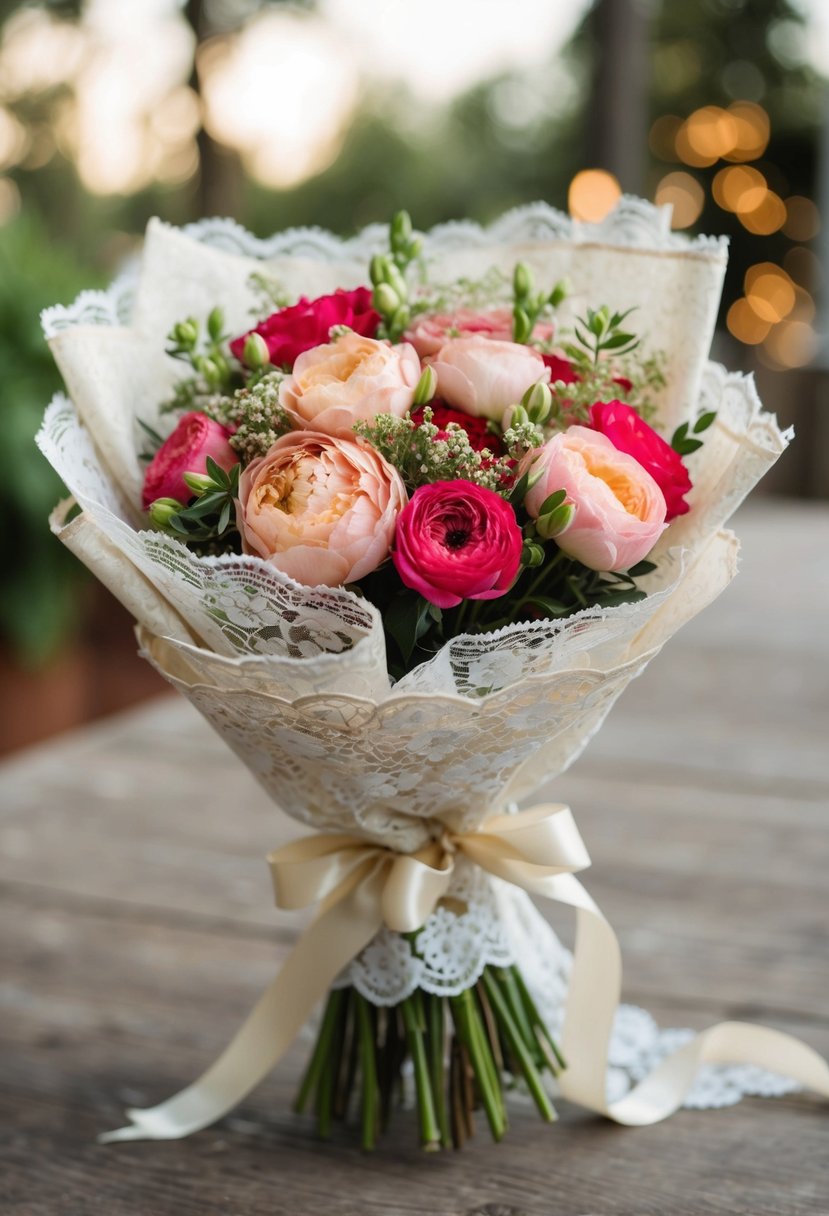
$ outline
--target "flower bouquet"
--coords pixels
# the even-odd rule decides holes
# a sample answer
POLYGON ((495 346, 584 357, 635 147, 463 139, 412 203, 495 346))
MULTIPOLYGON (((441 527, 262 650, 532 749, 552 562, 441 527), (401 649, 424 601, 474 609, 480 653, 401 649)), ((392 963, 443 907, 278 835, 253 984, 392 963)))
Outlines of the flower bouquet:
POLYGON ((543 205, 512 212, 488 230, 461 222, 418 236, 404 213, 348 242, 306 229, 259 242, 226 220, 179 231, 151 222, 138 275, 43 319, 70 394, 49 406, 38 443, 74 495, 53 513, 52 528, 136 615, 142 654, 195 704, 287 813, 315 831, 269 856, 279 906, 318 906, 316 918, 224 1054, 191 1086, 106 1138, 176 1138, 213 1122, 240 1101, 281 1056, 320 1000, 324 1013, 296 1106, 313 1106, 321 1135, 358 1106, 363 1147, 371 1148, 406 1090, 414 1092, 424 1148, 462 1146, 480 1108, 496 1141, 506 1132, 508 1089, 525 1086, 543 1119, 554 1119, 553 1091, 626 1123, 652 1123, 680 1105, 700 1061, 761 1063, 827 1092, 829 1070, 809 1049, 779 1034, 730 1022, 692 1040, 623 1098, 607 1098, 607 1056, 621 983, 618 947, 610 927, 574 875, 590 862, 569 810, 557 804, 516 808, 576 758, 621 692, 675 630, 709 602, 735 573, 737 541, 721 525, 787 443, 746 379, 706 363, 726 261, 723 242, 673 236, 666 212, 626 199, 602 226, 577 225, 543 205), (579 928, 572 961, 531 904, 535 893, 576 907, 579 928))

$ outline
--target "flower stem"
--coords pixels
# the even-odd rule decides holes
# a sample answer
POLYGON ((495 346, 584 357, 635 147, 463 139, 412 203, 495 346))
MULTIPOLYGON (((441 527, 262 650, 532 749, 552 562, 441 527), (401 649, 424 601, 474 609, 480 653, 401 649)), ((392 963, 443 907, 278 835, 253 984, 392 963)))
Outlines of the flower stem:
POLYGON ((312 1092, 317 1089, 321 1072, 327 1062, 335 1025, 343 998, 343 990, 334 990, 329 995, 323 1015, 313 1053, 294 1103, 294 1110, 298 1113, 302 1113, 312 1092))
POLYGON ((555 1072, 566 1068, 567 1064, 555 1040, 550 1033, 544 1020, 540 1014, 535 1003, 528 990, 522 974, 517 966, 513 965, 510 969, 513 975, 524 1006, 537 1034, 549 1047, 554 1057, 555 1068, 551 1062, 551 1071, 555 1072))
POLYGON ((472 991, 468 989, 458 996, 450 998, 450 1005, 459 1039, 468 1053, 493 1138, 497 1141, 501 1139, 506 1129, 506 1119, 500 1085, 472 991))
POLYGON ((546 1091, 540 1074, 513 1018, 508 1005, 494 977, 485 968, 482 979, 485 989, 511 1050, 519 1065, 538 1109, 544 1119, 551 1122, 557 1118, 555 1110, 546 1091))
POLYGON ((415 999, 416 994, 400 1003, 410 1052, 413 1064, 421 1130, 421 1139, 423 1147, 428 1151, 436 1151, 440 1146, 441 1131, 437 1121, 425 1048, 421 1013, 415 999))
POLYGON ((367 1000, 355 990, 357 1033, 359 1037, 359 1052, 362 1075, 362 1104, 361 1125, 362 1147, 369 1151, 374 1149, 378 1122, 377 1075, 375 1032, 370 1009, 367 1000))
POLYGON ((427 1033, 432 1089, 440 1135, 441 1146, 445 1148, 450 1146, 451 1140, 446 1099, 446 1081, 445 1062, 446 1044, 444 999, 434 994, 425 995, 427 1015, 427 1033))

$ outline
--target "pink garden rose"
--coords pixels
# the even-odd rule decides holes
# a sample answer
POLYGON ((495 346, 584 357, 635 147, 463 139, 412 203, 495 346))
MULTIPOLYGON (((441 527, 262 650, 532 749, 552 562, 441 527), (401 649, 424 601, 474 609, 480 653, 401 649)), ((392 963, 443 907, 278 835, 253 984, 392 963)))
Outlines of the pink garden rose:
MULTIPOLYGON (((513 317, 511 308, 499 308, 486 311, 462 309, 446 314, 424 314, 416 318, 409 330, 404 334, 404 338, 413 345, 421 359, 437 355, 448 340, 479 336, 501 341, 513 341, 513 317)), ((554 329, 551 323, 540 322, 534 327, 533 340, 546 341, 552 336, 554 329)))
POLYGON ((508 591, 519 570, 523 539, 513 507, 493 491, 462 479, 425 485, 416 489, 409 503, 399 516, 392 559, 403 583, 440 608, 456 607, 463 599, 490 599, 500 597, 508 591))
POLYGON ((551 494, 563 489, 575 509, 571 522, 555 541, 563 551, 589 568, 599 571, 626 571, 646 557, 665 528, 666 505, 664 496, 653 477, 632 456, 620 451, 605 436, 585 427, 575 425, 556 435, 535 453, 528 466, 542 475, 526 494, 525 505, 530 516, 537 518, 544 500, 551 494))
POLYGON ((453 339, 445 344, 431 362, 437 377, 437 393, 448 405, 472 415, 500 421, 507 407, 518 402, 529 387, 540 380, 549 381, 549 374, 539 353, 524 345, 477 336, 453 339))
POLYGON ((206 457, 210 457, 227 472, 239 462, 239 457, 228 442, 233 432, 199 412, 191 412, 182 416, 173 432, 161 445, 146 469, 141 502, 145 510, 158 498, 168 497, 187 503, 194 495, 183 480, 184 473, 204 474, 206 470, 206 457))
POLYGON ((292 366, 299 355, 308 349, 328 341, 331 328, 338 325, 346 325, 360 335, 374 337, 381 319, 371 304, 372 294, 370 289, 361 287, 351 291, 339 290, 310 301, 303 296, 296 305, 279 310, 267 318, 252 330, 231 342, 230 348, 235 357, 243 362, 244 343, 250 332, 260 334, 267 344, 271 363, 277 367, 285 365, 292 366))
POLYGON ((291 376, 282 383, 279 401, 294 418, 299 427, 307 427, 333 435, 350 436, 357 420, 369 421, 380 413, 388 413, 401 418, 413 404, 414 392, 421 374, 421 366, 414 348, 406 343, 396 346, 347 332, 332 342, 317 346, 298 356, 291 376))
POLYGON ((689 506, 683 498, 693 486, 681 456, 630 406, 617 400, 605 403, 596 403, 591 408, 590 416, 592 428, 607 437, 617 449, 632 456, 650 473, 661 489, 667 504, 666 522, 689 511, 689 506))
POLYGON ((362 441, 307 431, 288 433, 276 441, 265 455, 251 462, 240 476, 237 522, 246 552, 257 554, 302 584, 336 586, 356 581, 375 570, 388 555, 394 533, 396 518, 406 502, 406 492, 400 474, 374 449, 362 441))

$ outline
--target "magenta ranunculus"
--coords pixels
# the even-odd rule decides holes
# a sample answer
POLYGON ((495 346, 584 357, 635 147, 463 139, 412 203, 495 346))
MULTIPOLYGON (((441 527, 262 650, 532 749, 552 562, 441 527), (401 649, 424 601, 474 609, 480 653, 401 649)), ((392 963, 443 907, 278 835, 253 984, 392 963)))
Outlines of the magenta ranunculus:
POLYGON ((591 408, 591 427, 608 438, 617 449, 635 458, 650 474, 659 486, 665 498, 667 507, 666 522, 689 511, 689 505, 683 498, 693 486, 681 456, 630 406, 617 400, 605 403, 596 403, 591 408))
MULTIPOLYGON (((381 318, 371 305, 372 292, 368 288, 360 287, 350 291, 341 289, 310 301, 304 297, 295 305, 282 309, 268 317, 251 331, 261 335, 267 344, 271 362, 276 367, 287 365, 292 367, 298 356, 309 349, 328 342, 331 328, 340 325, 347 326, 360 336, 373 337, 377 331, 381 318)), ((230 349, 236 358, 243 362, 244 345, 248 332, 230 343, 230 349)))
POLYGON ((504 595, 510 588, 519 570, 523 540, 513 507, 493 491, 464 480, 431 483, 419 487, 398 517, 392 559, 402 582, 442 609, 455 607, 464 599, 492 599, 504 595))
POLYGON ((207 456, 227 472, 240 460, 228 441, 233 432, 199 412, 191 412, 182 416, 174 430, 157 451, 146 469, 141 502, 145 510, 158 498, 169 497, 186 503, 194 495, 183 480, 184 473, 205 474, 207 456))

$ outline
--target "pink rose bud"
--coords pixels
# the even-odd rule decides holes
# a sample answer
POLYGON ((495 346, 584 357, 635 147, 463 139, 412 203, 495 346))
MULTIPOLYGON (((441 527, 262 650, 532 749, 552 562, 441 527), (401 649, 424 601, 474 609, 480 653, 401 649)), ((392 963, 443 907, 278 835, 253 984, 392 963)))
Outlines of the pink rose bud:
POLYGON ((174 430, 157 451, 146 470, 142 496, 142 505, 146 511, 154 501, 160 498, 174 498, 186 503, 194 496, 184 479, 184 473, 205 474, 207 456, 227 472, 239 462, 239 457, 228 442, 232 432, 198 411, 182 416, 174 430))
POLYGON ((666 522, 689 511, 689 506, 683 498, 693 486, 681 456, 630 406, 617 400, 606 403, 596 403, 591 408, 591 425, 593 429, 607 437, 617 449, 634 457, 652 476, 664 494, 667 507, 666 522))
POLYGON ((391 414, 401 418, 414 404, 416 388, 421 378, 421 367, 416 352, 407 344, 393 346, 349 331, 332 342, 317 346, 300 355, 294 365, 293 374, 282 383, 279 402, 294 418, 298 427, 305 427, 331 435, 352 436, 355 422, 371 420, 379 414, 391 414))
POLYGON ((452 339, 444 345, 431 364, 437 375, 437 394, 449 405, 475 416, 482 416, 500 422, 508 406, 520 402, 524 394, 536 381, 549 381, 549 374, 539 353, 529 347, 509 341, 498 341, 482 337, 452 339))
POLYGON ((399 473, 373 447, 361 441, 307 431, 282 435, 264 456, 251 462, 240 476, 237 520, 246 553, 257 554, 301 584, 336 586, 356 581, 375 570, 389 554, 397 517, 406 502, 406 491, 399 473))
POLYGON ((463 599, 490 599, 502 596, 509 590, 519 570, 523 540, 512 506, 493 491, 464 480, 431 483, 418 488, 398 518, 392 559, 403 583, 440 608, 456 607, 463 599))
POLYGON ((551 494, 564 489, 567 503, 574 507, 572 518, 555 542, 563 551, 589 568, 599 571, 626 571, 646 557, 665 528, 666 500, 653 477, 631 456, 618 450, 605 436, 583 426, 573 426, 555 436, 533 454, 527 464, 533 474, 541 474, 524 497, 525 506, 531 517, 538 518, 540 509, 551 494))

